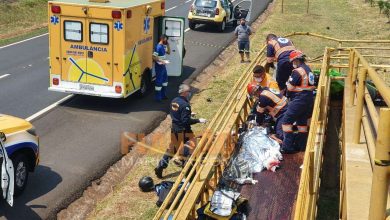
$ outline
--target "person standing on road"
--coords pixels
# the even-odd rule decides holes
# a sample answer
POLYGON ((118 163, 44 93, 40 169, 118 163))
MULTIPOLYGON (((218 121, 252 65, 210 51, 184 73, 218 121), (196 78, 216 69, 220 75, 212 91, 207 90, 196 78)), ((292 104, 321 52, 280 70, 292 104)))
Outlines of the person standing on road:
POLYGON ((178 151, 180 155, 184 155, 181 148, 183 148, 184 143, 195 137, 191 128, 191 124, 201 123, 205 123, 208 121, 202 118, 196 119, 191 118, 191 108, 190 104, 188 100, 191 95, 191 91, 190 86, 182 83, 179 87, 179 96, 173 99, 171 103, 170 115, 172 120, 171 137, 171 141, 165 153, 155 169, 155 173, 157 177, 161 179, 162 177, 163 170, 168 167, 169 162, 178 151))
POLYGON ((164 34, 160 36, 160 40, 156 47, 154 52, 153 55, 153 60, 155 63, 156 80, 155 81, 155 100, 159 102, 163 99, 167 99, 166 92, 166 88, 168 85, 168 78, 166 66, 167 63, 166 58, 166 54, 170 54, 170 49, 168 41, 168 37, 164 34))
POLYGON ((266 72, 269 72, 269 68, 274 66, 274 62, 277 62, 276 75, 276 80, 278 84, 279 89, 284 95, 286 90, 286 83, 293 69, 292 65, 289 61, 289 55, 295 48, 293 44, 290 40, 286 38, 278 37, 274 34, 268 34, 266 38, 267 50, 267 63, 265 66, 266 72))
POLYGON ((234 33, 237 38, 238 42, 238 47, 239 53, 241 57, 241 63, 245 62, 244 57, 244 52, 246 56, 248 62, 250 62, 250 46, 249 37, 252 33, 252 32, 251 28, 247 25, 246 26, 246 22, 245 18, 241 18, 240 21, 240 25, 237 26, 234 33))
POLYGON ((288 90, 287 94, 290 100, 287 110, 283 119, 282 125, 284 134, 284 140, 282 149, 287 153, 292 153, 298 151, 304 151, 306 146, 308 134, 308 126, 312 114, 314 103, 314 96, 313 92, 315 89, 314 75, 309 67, 305 63, 305 59, 304 55, 301 51, 295 50, 290 53, 289 58, 295 68, 286 84, 288 90), (293 129, 293 124, 296 123, 298 130, 298 134, 294 136, 293 129))

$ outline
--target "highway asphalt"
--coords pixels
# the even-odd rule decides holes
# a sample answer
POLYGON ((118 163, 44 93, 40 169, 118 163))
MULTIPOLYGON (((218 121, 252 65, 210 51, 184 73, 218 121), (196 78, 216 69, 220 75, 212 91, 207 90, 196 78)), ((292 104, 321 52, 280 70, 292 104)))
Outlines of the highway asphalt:
MULTIPOLYGON (((0 219, 51 219, 56 217, 56 213, 78 197, 91 181, 101 176, 108 168, 120 158, 119 145, 121 131, 129 131, 137 133, 147 133, 151 131, 165 118, 168 111, 169 102, 154 103, 152 93, 143 98, 130 97, 125 100, 120 100, 76 95, 33 121, 40 138, 40 147, 41 161, 35 172, 30 175, 29 182, 24 194, 17 198, 13 207, 8 207, 4 201, 0 201, 0 219)), ((28 41, 0 49, 0 113, 8 114, 26 118, 68 95, 48 91, 48 39, 45 35, 28 41)), ((203 26, 194 31, 188 31, 185 36, 187 53, 184 62, 184 72, 181 77, 170 77, 169 82, 168 96, 173 98, 180 83, 191 75, 199 73, 214 60, 224 47, 234 40, 233 27, 227 27, 224 33, 219 33, 212 28, 203 26), (211 44, 216 47, 201 46, 195 42, 211 44)), ((175 16, 186 17, 192 1, 174 0, 166 0, 167 16, 175 16)), ((253 0, 252 19, 258 17, 266 8, 270 0, 253 0)))

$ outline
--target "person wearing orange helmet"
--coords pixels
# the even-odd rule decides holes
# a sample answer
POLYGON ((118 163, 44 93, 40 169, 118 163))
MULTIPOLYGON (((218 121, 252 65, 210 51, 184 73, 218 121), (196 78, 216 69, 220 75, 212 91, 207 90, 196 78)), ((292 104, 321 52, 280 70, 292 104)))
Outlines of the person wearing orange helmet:
POLYGON ((290 53, 289 59, 294 68, 290 77, 286 84, 288 92, 288 96, 290 99, 288 108, 283 119, 282 125, 284 134, 284 142, 282 148, 286 151, 294 152, 295 151, 303 151, 305 150, 308 134, 308 129, 309 121, 311 117, 314 103, 314 95, 313 91, 315 90, 314 82, 315 78, 310 68, 305 63, 305 56, 300 50, 295 50, 290 53), (293 124, 296 123, 298 130, 298 135, 293 135, 293 124))
POLYGON ((271 76, 267 73, 266 72, 264 67, 260 65, 256 65, 253 69, 253 81, 257 83, 259 85, 263 87, 268 87, 269 89, 279 91, 279 89, 278 85, 271 76))
POLYGON ((281 37, 276 36, 276 35, 271 33, 267 35, 266 39, 267 49, 267 63, 265 66, 267 73, 270 67, 274 67, 274 62, 277 62, 276 75, 276 80, 278 84, 280 91, 284 94, 286 88, 286 84, 285 84, 289 77, 293 69, 293 67, 289 61, 289 55, 295 48, 291 40, 281 37))
POLYGON ((275 123, 275 131, 276 135, 270 136, 276 140, 280 143, 282 143, 283 139, 282 121, 288 105, 286 97, 281 94, 277 91, 270 90, 269 88, 260 86, 255 82, 252 82, 247 85, 247 90, 248 94, 252 97, 254 96, 257 100, 255 104, 256 111, 259 116, 266 114, 270 115, 273 119, 275 123))

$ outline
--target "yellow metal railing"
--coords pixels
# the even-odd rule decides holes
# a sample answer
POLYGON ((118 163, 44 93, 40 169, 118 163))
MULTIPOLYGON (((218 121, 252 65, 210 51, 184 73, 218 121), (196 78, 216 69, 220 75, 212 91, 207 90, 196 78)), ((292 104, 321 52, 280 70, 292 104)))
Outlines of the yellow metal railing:
POLYGON ((173 186, 165 201, 158 211, 154 218, 155 220, 166 219, 173 215, 175 219, 191 219, 195 218, 195 211, 198 206, 205 204, 208 200, 211 193, 212 193, 233 150, 236 137, 231 135, 233 131, 237 134, 239 128, 237 121, 243 122, 248 116, 250 109, 249 102, 246 98, 246 85, 251 79, 251 74, 249 74, 255 65, 264 61, 265 57, 261 55, 265 48, 263 47, 260 54, 244 71, 248 74, 243 74, 238 80, 205 131, 195 150, 173 186), (185 185, 190 184, 188 188, 184 193, 184 186, 175 194, 181 182, 185 185))
MULTIPOLYGON (((246 97, 246 85, 251 79, 251 69, 258 63, 265 62, 265 47, 263 47, 254 60, 245 70, 242 76, 238 80, 205 131, 194 152, 179 176, 163 204, 155 215, 154 220, 167 219, 173 217, 173 219, 196 219, 196 209, 203 205, 209 200, 230 157, 237 139, 238 128, 245 122, 250 110, 250 103, 246 97), (182 182, 187 187, 183 187, 175 193, 182 182)), ((366 68, 370 72, 371 67, 367 67, 368 64, 355 48, 343 48, 343 43, 390 43, 390 41, 352 40, 344 40, 308 33, 294 33, 287 36, 305 35, 334 41, 339 43, 339 48, 326 48, 321 67, 321 75, 312 118, 307 148, 305 154, 298 195, 295 205, 294 219, 314 219, 316 214, 316 205, 320 183, 320 174, 322 163, 322 150, 324 142, 328 108, 330 84, 331 80, 327 75, 329 68, 350 69, 349 78, 356 79, 358 69, 366 68), (341 63, 346 55, 349 60, 358 62, 341 63)), ((372 72, 370 76, 379 91, 385 91, 385 86, 372 72)), ((365 49, 376 50, 381 48, 371 47, 361 47, 358 49, 365 49)), ((314 62, 313 66, 318 65, 314 62)))
POLYGON ((362 133, 361 130, 363 128, 371 162, 373 172, 373 176, 371 188, 371 198, 369 212, 369 219, 385 219, 388 196, 388 189, 390 181, 389 163, 390 159, 390 87, 387 86, 376 70, 372 68, 365 58, 356 49, 352 49, 350 59, 351 65, 348 83, 351 83, 351 88, 355 89, 357 94, 351 93, 348 104, 352 105, 356 104, 356 117, 354 122, 353 141, 356 145, 360 143, 362 133), (387 106, 386 108, 380 108, 379 113, 367 91, 366 84, 366 79, 369 77, 372 81, 383 98, 387 106))
POLYGON ((329 48, 325 49, 324 57, 321 69, 319 84, 317 88, 317 93, 314 105, 310 126, 310 130, 308 138, 300 182, 294 215, 294 219, 314 219, 316 214, 316 204, 318 197, 320 173, 322 165, 322 150, 324 145, 325 131, 327 123, 327 116, 329 103, 330 83, 331 79, 328 75, 330 60, 330 55, 333 50, 329 48))

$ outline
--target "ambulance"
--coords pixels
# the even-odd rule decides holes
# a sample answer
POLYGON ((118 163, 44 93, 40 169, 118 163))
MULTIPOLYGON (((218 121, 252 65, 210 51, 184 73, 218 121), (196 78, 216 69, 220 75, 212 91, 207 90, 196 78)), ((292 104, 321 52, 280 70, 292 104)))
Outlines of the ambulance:
POLYGON ((116 98, 125 98, 136 92, 143 97, 150 89, 155 76, 152 59, 153 50, 158 43, 160 34, 168 35, 171 53, 165 57, 170 62, 167 66, 168 76, 180 76, 182 72, 182 67, 184 40, 184 18, 178 17, 165 17, 165 1, 157 0, 56 0, 48 2, 49 55, 50 75, 50 83, 49 90, 67 93, 116 98))

